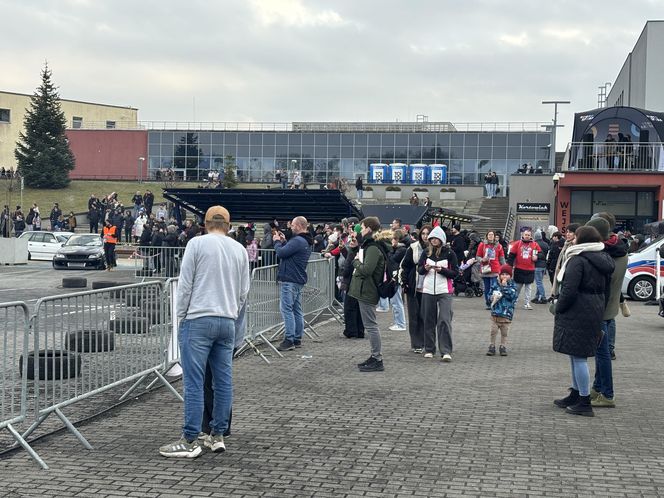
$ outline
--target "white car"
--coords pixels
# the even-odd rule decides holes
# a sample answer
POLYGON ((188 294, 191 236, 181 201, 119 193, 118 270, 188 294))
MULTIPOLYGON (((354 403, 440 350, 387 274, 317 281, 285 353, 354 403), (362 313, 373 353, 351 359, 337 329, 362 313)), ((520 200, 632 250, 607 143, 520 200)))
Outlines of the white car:
MULTIPOLYGON (((628 256, 628 263, 622 287, 622 293, 637 301, 648 301, 654 299, 656 295, 656 253, 664 243, 664 238, 658 238, 648 245, 633 253, 628 256)), ((664 278, 664 258, 661 258, 660 267, 660 275, 664 278)))
POLYGON ((55 254, 62 246, 74 233, 68 232, 33 231, 23 232, 19 238, 28 240, 28 260, 43 260, 52 261, 55 254))

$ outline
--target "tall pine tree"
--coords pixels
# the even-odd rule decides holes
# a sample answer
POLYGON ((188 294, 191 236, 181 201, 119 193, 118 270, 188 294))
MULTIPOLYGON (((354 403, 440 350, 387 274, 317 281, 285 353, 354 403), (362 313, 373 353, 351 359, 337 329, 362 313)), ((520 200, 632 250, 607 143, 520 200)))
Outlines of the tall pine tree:
POLYGON ((20 174, 24 177, 26 186, 36 188, 48 188, 53 189, 64 188, 70 183, 69 174, 74 168, 74 157, 71 151, 65 134, 66 124, 66 119, 61 107, 57 90, 51 79, 51 72, 46 63, 41 73, 42 82, 32 97, 30 106, 26 111, 24 126, 25 131, 20 133, 15 152, 20 174))

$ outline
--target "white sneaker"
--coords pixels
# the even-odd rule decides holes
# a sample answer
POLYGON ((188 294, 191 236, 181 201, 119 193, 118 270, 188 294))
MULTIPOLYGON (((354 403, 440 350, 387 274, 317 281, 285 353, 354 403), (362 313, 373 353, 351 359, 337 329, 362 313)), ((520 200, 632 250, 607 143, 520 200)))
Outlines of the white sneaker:
POLYGON ((389 312, 389 309, 376 308, 376 310, 374 311, 381 313, 385 313, 389 312))
POLYGON ((442 357, 442 361, 445 362, 451 362, 452 360, 452 358, 450 354, 444 354, 442 357))
POLYGON ((531 305, 528 303, 529 304, 525 304, 524 307, 525 310, 531 310, 533 309, 531 305))
POLYGON ((408 330, 404 327, 401 327, 395 324, 389 327, 389 330, 394 331, 404 331, 408 330))
POLYGON ((424 353, 424 358, 433 358, 433 353, 427 352, 428 353, 424 353))

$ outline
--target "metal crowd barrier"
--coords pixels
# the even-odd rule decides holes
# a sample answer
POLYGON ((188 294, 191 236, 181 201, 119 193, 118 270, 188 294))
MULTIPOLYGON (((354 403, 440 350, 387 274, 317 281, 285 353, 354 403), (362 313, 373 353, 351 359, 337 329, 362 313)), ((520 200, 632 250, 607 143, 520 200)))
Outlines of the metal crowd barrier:
POLYGON ((165 300, 162 282, 147 282, 117 287, 43 298, 38 301, 32 319, 32 331, 34 335, 34 351, 26 373, 26 379, 32 380, 35 420, 22 436, 26 439, 54 412, 71 433, 89 450, 93 447, 72 424, 61 410, 69 405, 129 382, 136 381, 119 399, 124 399, 147 378, 154 374, 180 401, 181 396, 161 374, 166 362, 165 354, 169 333, 170 310, 165 300))
POLYGON ((48 468, 43 461, 13 425, 26 421, 27 405, 27 385, 29 329, 29 311, 27 305, 22 302, 12 302, 0 304, 0 338, 2 347, 0 351, 0 430, 6 429, 17 442, 44 468, 48 468))

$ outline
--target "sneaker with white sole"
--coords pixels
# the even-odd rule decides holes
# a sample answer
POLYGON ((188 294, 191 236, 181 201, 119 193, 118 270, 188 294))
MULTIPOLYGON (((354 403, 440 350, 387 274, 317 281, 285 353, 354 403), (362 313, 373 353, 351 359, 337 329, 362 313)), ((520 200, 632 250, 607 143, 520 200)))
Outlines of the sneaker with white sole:
POLYGON ((385 313, 389 312, 389 309, 378 308, 377 307, 375 311, 379 313, 385 313))
POLYGON ((531 310, 533 309, 531 305, 528 303, 529 304, 525 304, 524 307, 525 310, 531 310))
POLYGON ((425 352, 427 353, 424 353, 424 358, 433 358, 433 353, 429 352, 425 352))
POLYGON ((165 457, 174 458, 197 458, 203 451, 197 438, 190 442, 189 443, 185 437, 181 437, 177 442, 162 446, 159 449, 160 454, 165 457))
POLYGON ((399 326, 395 324, 387 328, 391 331, 405 331, 408 330, 404 327, 399 326))
POLYGON ((450 354, 444 354, 442 357, 442 361, 445 362, 451 362, 452 360, 452 358, 450 354))
POLYGON ((224 452, 226 448, 224 443, 224 439, 222 435, 208 435, 203 444, 212 451, 217 453, 224 452))
POLYGON ((424 352, 423 348, 415 348, 411 350, 413 351, 412 352, 416 354, 422 354, 424 352))
POLYGON ((200 432, 197 438, 200 444, 204 444, 204 442, 207 438, 210 435, 204 432, 200 432))

